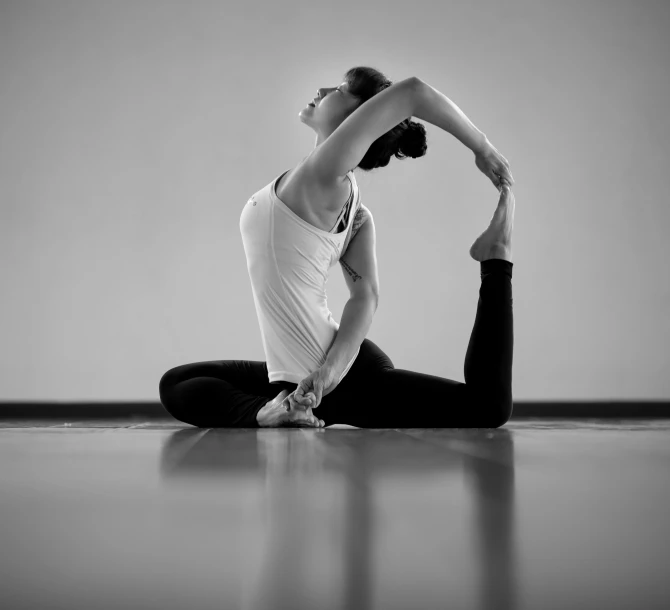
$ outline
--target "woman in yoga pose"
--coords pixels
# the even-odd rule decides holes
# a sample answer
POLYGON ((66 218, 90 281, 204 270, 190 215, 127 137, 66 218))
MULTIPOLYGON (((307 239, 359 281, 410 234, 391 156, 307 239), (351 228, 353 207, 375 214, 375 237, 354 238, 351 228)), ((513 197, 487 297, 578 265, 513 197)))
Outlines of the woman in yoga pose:
POLYGON ((349 69, 339 87, 319 88, 317 97, 300 112, 300 120, 316 132, 315 149, 293 169, 285 172, 251 196, 241 212, 240 227, 266 361, 222 360, 185 364, 168 370, 159 382, 161 404, 178 420, 200 427, 322 427, 337 423, 365 428, 452 427, 499 427, 509 420, 512 410, 513 316, 511 239, 515 200, 510 188, 514 183, 508 161, 449 98, 415 76, 393 84, 380 72, 367 66, 349 69), (374 219, 369 209, 362 205, 352 167, 367 171, 388 165, 392 156, 418 158, 426 153, 426 127, 410 118, 416 117, 449 132, 474 152, 475 164, 500 192, 491 223, 472 245, 469 255, 480 264, 481 283, 474 325, 465 358, 464 383, 431 375, 395 368, 389 357, 366 336, 377 306, 379 291, 376 261, 374 219), (329 268, 339 261, 351 294, 338 325, 327 306, 325 286, 329 268))

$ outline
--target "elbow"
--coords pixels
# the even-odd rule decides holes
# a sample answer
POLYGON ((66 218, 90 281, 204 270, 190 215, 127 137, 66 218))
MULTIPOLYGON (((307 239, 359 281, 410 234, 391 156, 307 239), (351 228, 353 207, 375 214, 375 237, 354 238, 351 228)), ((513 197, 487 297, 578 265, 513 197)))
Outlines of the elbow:
POLYGON ((425 82, 418 77, 413 76, 405 80, 406 81, 409 91, 411 91, 410 95, 412 99, 412 111, 410 116, 415 116, 417 111, 417 107, 423 102, 421 101, 428 86, 425 82))
POLYGON ((414 76, 407 79, 410 84, 411 84, 413 89, 418 90, 426 86, 426 83, 421 79, 418 77, 414 76))

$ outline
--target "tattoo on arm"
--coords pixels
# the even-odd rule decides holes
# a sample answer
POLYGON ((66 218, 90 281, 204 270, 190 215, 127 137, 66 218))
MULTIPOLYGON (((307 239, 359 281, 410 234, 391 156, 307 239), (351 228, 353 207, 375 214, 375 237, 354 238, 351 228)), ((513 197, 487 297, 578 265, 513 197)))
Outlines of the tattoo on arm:
POLYGON ((351 240, 355 236, 357 232, 364 222, 365 222, 366 218, 365 212, 362 207, 359 207, 354 219, 352 227, 351 240))
POLYGON ((366 221, 367 217, 365 210, 361 207, 359 207, 352 224, 352 228, 350 236, 345 244, 346 249, 342 252, 341 256, 345 256, 344 255, 350 244, 353 240, 357 232, 364 223, 366 221))
POLYGON ((340 259, 340 263, 344 269, 351 277, 353 282, 355 282, 363 276, 358 275, 353 268, 346 263, 347 262, 342 259, 340 259))

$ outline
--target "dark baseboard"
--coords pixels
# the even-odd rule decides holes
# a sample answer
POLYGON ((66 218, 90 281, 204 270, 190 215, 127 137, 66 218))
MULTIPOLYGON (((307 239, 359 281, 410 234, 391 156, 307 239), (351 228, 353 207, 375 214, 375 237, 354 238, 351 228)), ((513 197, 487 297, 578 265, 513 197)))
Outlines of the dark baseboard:
MULTIPOLYGON (((0 402, 0 419, 114 419, 118 418, 157 419, 174 419, 159 402, 0 402)), ((536 418, 559 419, 600 418, 610 419, 647 418, 670 418, 670 401, 633 401, 543 402, 522 401, 515 402, 512 419, 536 418)))

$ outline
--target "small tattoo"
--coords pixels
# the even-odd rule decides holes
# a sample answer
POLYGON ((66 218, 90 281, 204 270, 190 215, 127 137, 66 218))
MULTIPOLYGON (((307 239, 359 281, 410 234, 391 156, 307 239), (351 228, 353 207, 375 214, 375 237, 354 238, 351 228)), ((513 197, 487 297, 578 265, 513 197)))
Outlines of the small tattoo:
POLYGON ((359 279, 362 279, 362 276, 358 275, 353 268, 348 265, 343 259, 339 259, 342 266, 347 272, 351 277, 353 282, 355 282, 359 279))

